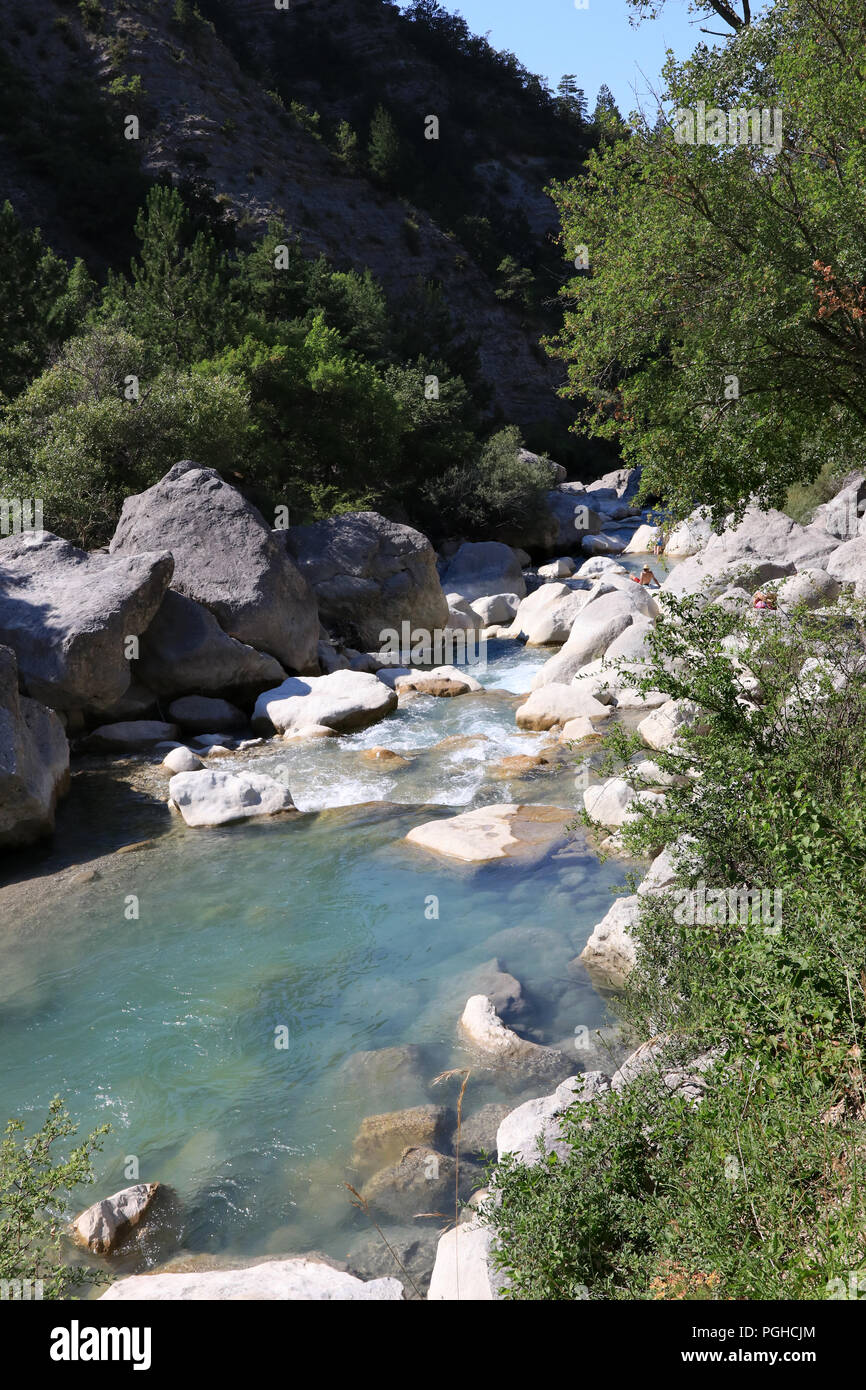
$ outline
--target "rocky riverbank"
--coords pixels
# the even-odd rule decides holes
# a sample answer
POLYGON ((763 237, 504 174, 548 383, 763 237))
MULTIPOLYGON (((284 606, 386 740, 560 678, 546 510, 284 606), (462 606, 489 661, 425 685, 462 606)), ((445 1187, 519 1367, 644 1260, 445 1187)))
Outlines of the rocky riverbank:
MULTIPOLYGON (((554 557, 533 566, 529 554, 497 542, 455 545, 437 556, 421 533, 366 511, 279 533, 215 472, 184 462, 125 507, 109 550, 88 554, 45 532, 0 541, 0 696, 3 760, 0 770, 0 841, 7 850, 35 845, 52 831, 58 804, 72 786, 71 806, 87 806, 87 786, 113 787, 124 816, 132 805, 151 834, 137 835, 121 823, 113 851, 51 860, 51 852, 27 847, 17 881, 0 890, 5 922, 27 933, 52 904, 117 883, 117 854, 123 850, 138 904, 136 865, 163 836, 230 836, 259 821, 266 833, 322 813, 309 799, 301 769, 345 770, 348 757, 370 803, 412 807, 412 823, 390 842, 414 872, 531 873, 536 866, 565 863, 574 843, 569 827, 580 803, 610 832, 604 849, 617 852, 617 833, 639 802, 665 798, 666 776, 651 759, 701 719, 699 709, 658 692, 635 693, 625 677, 638 669, 660 609, 656 589, 635 583, 631 555, 648 556, 657 530, 633 502, 638 479, 624 470, 590 487, 561 483, 549 495, 554 557), (599 781, 592 771, 593 748, 611 720, 637 729, 647 753, 634 763, 645 785, 638 793, 622 778, 599 781), (488 643, 539 652, 529 691, 483 684, 488 643), (492 752, 472 721, 498 701, 528 751, 492 752), (449 711, 449 733, 420 747, 412 712, 449 711), (455 774, 433 817, 423 814, 431 767, 455 774), (485 798, 469 811, 455 787, 468 762, 479 770, 470 794, 485 798), (588 759, 574 789, 573 748, 588 759)), ((496 1297, 501 1287, 489 1261, 490 1231, 472 1210, 436 1244, 435 1226, 412 1232, 418 1213, 446 1213, 483 1181, 482 1153, 518 1153, 527 1163, 559 1141, 557 1118, 575 1098, 589 1102, 622 1085, 655 1054, 642 1050, 626 1065, 604 1070, 529 1024, 524 983, 499 951, 460 980, 451 1011, 450 1073, 496 1076, 496 1099, 472 1107, 459 1128, 453 1104, 434 1103, 424 1063, 406 1044, 391 1060, 413 1074, 414 1105, 366 1111, 356 1132, 352 1168, 360 1202, 385 1222, 410 1279, 399 1282, 375 1244, 343 1262, 311 1261, 309 1250, 267 1263, 136 1275, 113 1287, 108 1297, 224 1297, 399 1298, 429 1291, 429 1298, 496 1297)), ((801 601, 820 612, 849 592, 866 593, 866 536, 847 534, 866 489, 861 476, 808 527, 755 509, 717 536, 698 513, 667 538, 674 568, 654 563, 663 590, 733 607, 766 621, 753 596, 771 590, 776 614, 801 601)), ((661 847, 639 889, 601 914, 573 966, 608 991, 622 987, 637 957, 630 931, 641 897, 673 882, 671 847, 661 847)), ((79 1239, 101 1258, 147 1227, 159 1182, 120 1189, 78 1220, 79 1239)), ((700 1098, 700 1059, 689 1073, 670 1081, 700 1098)), ((355 1084, 364 1100, 375 1098, 369 1067, 358 1062, 355 1084)), ((429 931, 438 922, 439 894, 423 894, 429 931)), ((608 1054, 622 1062, 625 1042, 608 1039, 608 1054)), ((366 1052, 380 1069, 389 1048, 366 1052)))

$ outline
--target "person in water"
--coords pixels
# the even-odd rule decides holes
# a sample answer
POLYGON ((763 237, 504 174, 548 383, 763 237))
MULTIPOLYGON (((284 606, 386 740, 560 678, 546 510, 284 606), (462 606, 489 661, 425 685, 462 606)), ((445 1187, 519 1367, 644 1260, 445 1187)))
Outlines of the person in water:
POLYGON ((643 586, 649 586, 654 585, 657 587, 661 587, 649 565, 645 565, 642 570, 640 576, 632 576, 633 581, 643 586))

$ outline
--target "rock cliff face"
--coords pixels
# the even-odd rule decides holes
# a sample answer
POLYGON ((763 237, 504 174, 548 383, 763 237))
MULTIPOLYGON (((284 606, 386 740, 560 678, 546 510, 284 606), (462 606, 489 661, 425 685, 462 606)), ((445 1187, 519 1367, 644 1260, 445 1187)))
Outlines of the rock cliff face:
MULTIPOLYGON (((173 5, 129 0, 121 7, 106 1, 99 16, 83 21, 77 7, 55 0, 34 8, 29 0, 11 0, 0 54, 4 75, 12 74, 38 128, 38 112, 55 106, 67 121, 72 83, 89 121, 104 120, 118 132, 129 113, 139 118, 139 136, 118 153, 128 185, 136 163, 145 179, 193 180, 222 202, 242 234, 256 232, 276 215, 300 235, 306 253, 324 252, 340 268, 369 268, 395 298, 424 281, 440 282, 450 311, 477 343, 482 373, 503 416, 525 427, 559 414, 555 390, 561 372, 536 345, 540 328, 496 295, 495 264, 483 265, 469 224, 485 217, 497 227, 515 223, 531 258, 542 250, 551 294, 564 263, 554 243, 557 214, 543 190, 551 177, 577 169, 588 142, 585 134, 557 130, 560 158, 551 158, 537 99, 507 84, 473 87, 449 53, 421 42, 421 29, 385 0, 294 0, 287 11, 260 0, 205 0, 198 8, 204 17, 177 23, 173 5), (412 206, 398 186, 373 181, 360 163, 346 164, 328 148, 338 121, 348 118, 365 150, 373 93, 393 111, 401 130, 404 161, 434 190, 454 172, 473 181, 473 215, 462 217, 463 231, 442 221, 445 199, 436 190, 422 206, 412 206), (438 142, 425 139, 425 119, 432 114, 440 121, 438 142), (290 109, 294 101, 321 117, 321 129, 290 109)), ((61 251, 99 262, 93 247, 102 230, 94 217, 70 218, 67 203, 23 141, 0 142, 0 179, 24 221, 41 225, 47 241, 61 251)), ((125 188, 131 207, 141 201, 141 189, 125 188)))

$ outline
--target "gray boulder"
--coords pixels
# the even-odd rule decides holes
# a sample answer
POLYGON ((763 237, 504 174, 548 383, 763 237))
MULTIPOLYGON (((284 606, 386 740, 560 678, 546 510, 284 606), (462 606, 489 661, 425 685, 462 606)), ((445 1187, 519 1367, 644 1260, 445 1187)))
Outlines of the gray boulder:
POLYGON ((157 744, 176 740, 179 731, 176 725, 161 721, 147 720, 132 720, 99 725, 82 742, 82 746, 87 752, 121 753, 143 751, 154 748, 157 744))
POLYGON ((318 620, 314 598, 286 551, 283 532, 272 531, 256 508, 212 468, 203 468, 188 460, 175 464, 159 483, 142 493, 126 499, 110 548, 112 555, 126 555, 156 548, 171 550, 175 564, 172 588, 209 609, 225 631, 240 641, 272 655, 285 666, 300 672, 317 671, 318 620))
POLYGON ((456 592, 476 608, 475 600, 492 595, 516 595, 518 599, 525 596, 526 588, 521 566, 513 549, 501 542, 487 541, 478 543, 464 542, 450 561, 442 579, 442 586, 446 592, 456 592))
POLYGON ((226 700, 194 695, 188 695, 173 701, 168 708, 168 718, 183 730, 194 734, 245 728, 248 722, 246 715, 242 711, 226 700))
POLYGON ((365 1281, 318 1260, 292 1258, 281 1260, 266 1260, 243 1268, 180 1272, 152 1273, 128 1276, 117 1281, 101 1296, 101 1301, 163 1301, 167 1300, 218 1301, 403 1301, 403 1287, 398 1279, 389 1277, 365 1281))
POLYGON ((172 576, 172 559, 159 539, 149 553, 113 556, 88 553, 48 532, 36 532, 0 540, 0 640, 16 652, 20 684, 29 696, 60 711, 112 709, 130 686, 132 672, 126 639, 139 636, 152 621, 172 576))
POLYGON ((284 533, 289 553, 313 592, 323 620, 361 650, 378 650, 386 639, 381 634, 393 629, 399 633, 404 622, 429 632, 448 626, 448 606, 436 571, 435 554, 427 538, 415 529, 389 520, 372 511, 342 514, 307 526, 292 527, 284 533))
POLYGON ((160 696, 180 696, 188 693, 213 694, 226 691, 248 691, 254 693, 285 678, 285 669, 274 657, 228 635, 206 607, 169 589, 141 640, 136 672, 146 687, 160 696))
POLYGON ((664 581, 662 588, 678 596, 706 589, 710 592, 720 592, 736 581, 753 591, 761 584, 775 578, 783 578, 805 568, 827 568, 828 557, 838 548, 838 541, 818 526, 801 526, 782 512, 748 507, 740 524, 711 536, 702 551, 679 564, 664 581))
POLYGON ((67 790, 69 775, 69 750, 62 723, 56 714, 36 701, 19 695, 17 666, 13 650, 0 646, 0 846, 25 845, 53 830, 56 800, 67 790))

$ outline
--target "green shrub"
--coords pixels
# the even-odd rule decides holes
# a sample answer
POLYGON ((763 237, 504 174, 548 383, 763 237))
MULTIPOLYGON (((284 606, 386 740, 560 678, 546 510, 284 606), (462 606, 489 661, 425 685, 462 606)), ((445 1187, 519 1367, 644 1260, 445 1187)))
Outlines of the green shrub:
POLYGON ((64 1236, 67 1214, 62 1207, 72 1190, 95 1180, 90 1156, 101 1148, 101 1138, 111 1127, 105 1124, 94 1131, 63 1160, 55 1161, 54 1146, 77 1132, 59 1097, 54 1097, 43 1125, 34 1135, 22 1138, 25 1128, 19 1119, 9 1119, 0 1146, 0 1281, 41 1281, 41 1297, 49 1299, 68 1298, 72 1291, 88 1283, 103 1282, 112 1276, 84 1267, 64 1264, 64 1236))
MULTIPOLYGON (((507 1162, 498 1172, 503 1205, 493 1215, 514 1298, 803 1298, 833 1297, 866 1262, 866 1216, 862 1178, 866 1147, 866 1097, 861 1063, 866 1036, 863 908, 866 901, 866 688, 863 605, 845 599, 834 614, 778 613, 753 622, 694 599, 669 602, 652 640, 652 657, 630 683, 694 700, 703 714, 675 749, 652 754, 663 775, 675 777, 662 805, 645 806, 620 833, 633 854, 677 843, 678 881, 667 893, 642 898, 638 960, 619 1008, 637 1037, 668 1039, 657 1064, 636 1085, 568 1113, 569 1157, 528 1170, 507 1162), (699 1057, 712 1060, 699 1106, 664 1085, 662 1073, 699 1057), (719 909, 715 892, 742 889, 753 895, 719 909), (701 912, 701 891, 717 912, 701 912)), ((618 727, 606 739, 607 766, 647 788, 631 764, 642 743, 618 727)))

